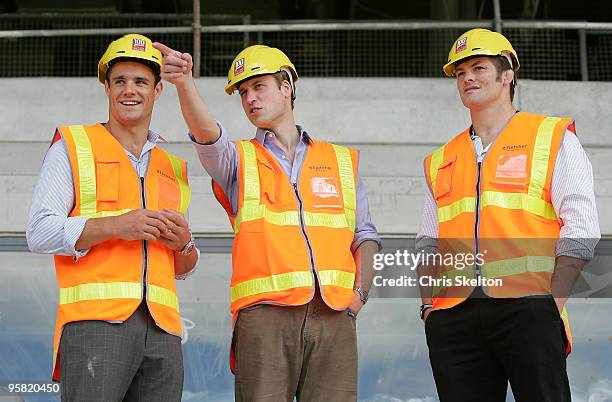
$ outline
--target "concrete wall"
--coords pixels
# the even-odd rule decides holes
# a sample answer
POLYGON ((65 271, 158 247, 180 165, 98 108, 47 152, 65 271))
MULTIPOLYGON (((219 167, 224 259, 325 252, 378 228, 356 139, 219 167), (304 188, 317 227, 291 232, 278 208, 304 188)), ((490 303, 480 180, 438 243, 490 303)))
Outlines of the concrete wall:
MULTIPOLYGON (((460 103, 452 79, 321 79, 307 78, 299 83, 295 119, 315 138, 353 145, 361 149, 360 170, 367 186, 373 220, 381 232, 388 234, 414 234, 418 230, 424 184, 422 177, 422 160, 427 154, 469 125, 469 115, 460 103)), ((54 129, 57 125, 82 124, 107 121, 107 101, 101 85, 93 78, 26 78, 22 79, 0 79, 0 233, 23 233, 33 190, 44 154, 54 129)), ((612 83, 590 83, 522 80, 519 85, 515 103, 520 110, 576 118, 579 137, 591 160, 595 176, 595 186, 602 233, 612 235, 612 112, 612 83)), ((200 166, 195 152, 187 141, 186 126, 181 117, 175 89, 168 83, 155 108, 152 127, 171 141, 167 148, 188 160, 193 191, 191 218, 193 230, 197 232, 229 232, 229 225, 223 212, 213 199, 210 191, 209 178, 200 166)), ((218 120, 222 122, 232 139, 251 137, 254 131, 242 112, 238 97, 225 96, 222 78, 207 78, 198 80, 198 86, 218 120)))

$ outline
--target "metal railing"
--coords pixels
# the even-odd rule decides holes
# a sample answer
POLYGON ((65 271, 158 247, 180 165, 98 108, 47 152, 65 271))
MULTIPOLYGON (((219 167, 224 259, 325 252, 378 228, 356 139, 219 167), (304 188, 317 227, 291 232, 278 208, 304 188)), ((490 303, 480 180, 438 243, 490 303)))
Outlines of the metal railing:
POLYGON ((612 81, 612 23, 597 23, 562 21, 510 21, 487 20, 465 21, 317 22, 251 24, 248 16, 234 16, 231 22, 228 16, 202 16, 202 24, 194 24, 191 15, 112 15, 68 17, 39 16, 38 24, 25 22, 26 17, 0 15, 0 76, 94 76, 98 59, 110 41, 120 35, 133 32, 143 33, 180 50, 201 54, 199 73, 204 76, 223 76, 235 54, 250 44, 263 43, 283 49, 296 65, 301 75, 323 77, 440 77, 449 47, 460 33, 474 27, 500 27, 516 48, 521 62, 520 78, 560 80, 612 81))

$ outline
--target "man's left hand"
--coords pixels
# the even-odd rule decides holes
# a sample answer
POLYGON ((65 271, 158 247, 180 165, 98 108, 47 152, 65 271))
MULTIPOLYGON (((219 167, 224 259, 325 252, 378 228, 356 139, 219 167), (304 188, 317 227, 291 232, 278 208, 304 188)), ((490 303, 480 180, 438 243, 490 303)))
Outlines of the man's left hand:
POLYGON ((167 247, 174 251, 181 251, 191 238, 191 235, 188 224, 183 214, 177 211, 169 209, 164 209, 160 211, 167 220, 166 224, 168 229, 160 235, 159 240, 167 247))
POLYGON ((365 304, 360 300, 360 295, 356 293, 351 303, 348 307, 348 309, 349 309, 355 313, 356 316, 365 304))

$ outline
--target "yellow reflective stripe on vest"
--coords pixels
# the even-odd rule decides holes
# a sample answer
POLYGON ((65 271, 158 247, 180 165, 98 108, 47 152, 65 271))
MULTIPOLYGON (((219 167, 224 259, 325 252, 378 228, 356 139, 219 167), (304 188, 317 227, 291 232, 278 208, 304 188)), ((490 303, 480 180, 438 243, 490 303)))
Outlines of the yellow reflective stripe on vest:
POLYGON ((556 117, 547 117, 541 122, 536 136, 532 160, 531 173, 531 177, 528 192, 529 195, 536 198, 541 198, 547 175, 552 140, 555 126, 561 119, 556 117))
POLYGON ((435 183, 437 179, 438 170, 443 161, 444 155, 444 150, 445 146, 438 148, 432 155, 430 163, 430 179, 432 187, 433 192, 435 188, 435 183))
POLYGON ((310 287, 314 285, 312 271, 299 271, 273 275, 268 277, 258 278, 242 282, 235 285, 230 289, 230 298, 232 303, 237 300, 245 297, 268 292, 273 292, 302 287, 310 287))
POLYGON ((299 225, 299 216, 297 211, 276 212, 268 210, 265 205, 252 206, 245 206, 239 210, 234 222, 234 232, 238 233, 241 223, 259 219, 263 219, 269 223, 277 225, 290 225, 295 226, 299 225))
POLYGON ((354 231, 354 219, 350 222, 348 214, 333 214, 319 213, 309 212, 305 211, 304 214, 305 225, 310 226, 318 226, 332 228, 348 228, 354 231))
POLYGON ((78 167, 79 181, 80 215, 88 217, 96 213, 97 208, 96 193, 96 188, 95 163, 92 148, 86 132, 82 125, 68 126, 69 131, 72 135, 75 145, 78 167))
POLYGON ((179 306, 178 297, 175 293, 165 288, 154 285, 149 284, 147 287, 147 301, 163 305, 177 311, 179 310, 179 306))
MULTIPOLYGON (((299 226, 299 215, 297 211, 274 212, 267 209, 266 205, 260 205, 253 207, 243 207, 238 213, 234 221, 234 232, 238 233, 241 223, 259 219, 263 219, 267 222, 275 225, 284 226, 290 225, 293 226, 299 226)), ((318 226, 334 228, 351 228, 347 220, 346 214, 336 214, 316 213, 304 211, 304 221, 307 226, 318 226)))
POLYGON ((244 158, 244 175, 243 179, 244 193, 244 207, 252 207, 260 205, 260 186, 257 161, 255 147, 250 141, 241 141, 237 143, 242 147, 244 158))
POLYGON ((175 156, 171 154, 166 153, 169 157, 174 174, 177 179, 179 185, 180 193, 180 202, 179 209, 181 213, 186 213, 190 202, 191 196, 191 191, 183 175, 183 171, 181 161, 175 156))
MULTIPOLYGON (((523 210, 550 220, 556 220, 557 216, 552 204, 545 201, 540 198, 536 198, 524 193, 508 193, 502 192, 486 191, 481 194, 481 200, 480 204, 481 208, 493 206, 506 209, 523 210)), ((466 197, 446 206, 438 208, 438 222, 441 223, 449 221, 462 213, 469 212, 475 212, 475 197, 466 197)))
POLYGON ((60 288, 59 293, 59 305, 68 304, 89 300, 100 300, 124 298, 131 299, 140 299, 142 296, 142 287, 141 283, 131 282, 113 282, 109 283, 87 283, 65 288, 60 288))
POLYGON ((355 278, 355 274, 344 271, 338 270, 318 270, 318 276, 320 280, 320 284, 323 286, 336 286, 352 290, 354 285, 355 278))
POLYGON ((502 260, 486 263, 482 267, 482 275, 486 278, 501 278, 509 276, 519 275, 525 273, 531 273, 554 272, 555 264, 555 257, 551 256, 524 256, 515 258, 502 260))
POLYGON ((518 209, 526 211, 550 220, 556 220, 557 216, 552 204, 545 201, 540 198, 536 198, 524 193, 511 193, 487 191, 481 195, 481 205, 483 208, 487 206, 494 206, 507 209, 518 209))
MULTIPOLYGON (((134 282, 112 282, 110 283, 88 283, 66 288, 60 288, 59 295, 59 304, 61 305, 74 303, 82 301, 95 300, 124 299, 142 299, 142 284, 134 282)), ((155 285, 148 285, 148 301, 164 305, 178 311, 178 298, 176 294, 169 290, 155 285)))
POLYGON ((355 179, 351 156, 348 148, 339 145, 331 144, 335 152, 337 161, 344 204, 345 216, 350 228, 354 231, 355 225, 356 195, 355 179))
POLYGON ((441 223, 451 220, 457 216, 462 213, 469 212, 475 212, 476 201, 475 197, 466 197, 446 206, 438 208, 438 222, 441 223))

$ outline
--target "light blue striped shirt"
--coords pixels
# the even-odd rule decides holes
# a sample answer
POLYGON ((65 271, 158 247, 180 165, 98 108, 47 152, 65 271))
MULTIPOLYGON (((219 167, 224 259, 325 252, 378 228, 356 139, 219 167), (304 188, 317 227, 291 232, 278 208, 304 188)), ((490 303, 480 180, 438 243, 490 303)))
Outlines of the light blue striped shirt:
MULTIPOLYGON (((83 232, 87 217, 68 217, 74 206, 75 200, 73 176, 68 153, 63 140, 59 140, 51 146, 45 157, 34 193, 26 233, 27 242, 31 251, 36 253, 53 254, 68 256, 74 256, 76 260, 86 255, 89 249, 81 250, 76 250, 75 245, 83 232)), ((139 158, 124 149, 127 156, 139 177, 145 177, 149 162, 151 151, 160 139, 160 135, 150 130, 147 141, 144 145, 139 158)), ((196 263, 190 271, 182 275, 177 275, 175 279, 184 279, 191 275, 196 270, 199 260, 200 252, 196 247, 197 257, 196 263)))

